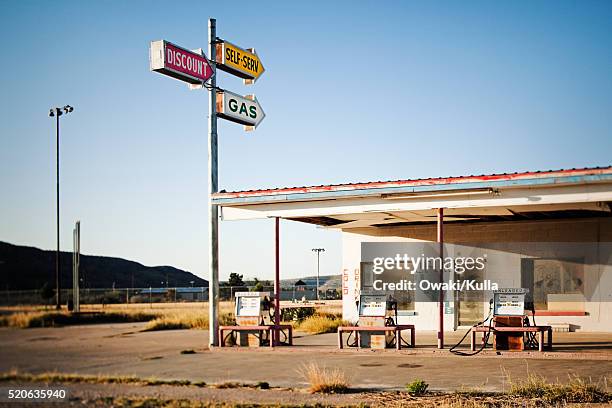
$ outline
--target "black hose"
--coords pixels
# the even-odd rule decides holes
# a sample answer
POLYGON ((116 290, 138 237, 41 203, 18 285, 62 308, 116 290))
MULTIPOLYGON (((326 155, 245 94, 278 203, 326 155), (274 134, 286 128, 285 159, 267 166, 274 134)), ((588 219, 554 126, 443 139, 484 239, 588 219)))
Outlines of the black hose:
POLYGON ((234 338, 235 333, 232 329, 224 338, 224 344, 227 344, 227 339, 231 336, 233 341, 233 345, 236 345, 237 342, 235 336, 234 338))
POLYGON ((449 353, 450 352, 456 355, 463 356, 473 356, 481 352, 486 346, 493 328, 492 329, 493 319, 491 318, 492 312, 492 308, 490 303, 489 313, 486 318, 482 321, 477 323, 470 328, 464 335, 459 342, 449 349, 449 353), (473 328, 483 325, 489 320, 488 329, 482 342, 481 348, 473 352, 466 352, 455 350, 458 346, 462 344, 468 334, 470 334, 473 328))
MULTIPOLYGON (((527 332, 526 335, 527 339, 526 344, 527 347, 534 348, 536 349, 539 348, 539 341, 537 337, 536 333, 531 332, 527 332)), ((530 326, 530 322, 528 316, 526 316, 524 322, 525 326, 530 326)), ((535 313, 533 312, 532 313, 533 326, 536 326, 535 317, 535 313)))
POLYGON ((353 343, 349 343, 349 341, 354 332, 355 331, 350 331, 348 336, 346 340, 346 343, 347 347, 357 347, 357 336, 355 336, 355 339, 353 343))

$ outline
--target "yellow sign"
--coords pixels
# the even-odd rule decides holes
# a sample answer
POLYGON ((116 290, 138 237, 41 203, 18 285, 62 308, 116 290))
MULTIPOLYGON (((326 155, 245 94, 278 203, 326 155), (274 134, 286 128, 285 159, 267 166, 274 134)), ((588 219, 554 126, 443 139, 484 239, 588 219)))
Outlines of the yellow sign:
POLYGON ((245 84, 250 84, 256 81, 265 70, 261 61, 253 49, 243 49, 225 41, 216 45, 216 60, 218 68, 235 75, 244 79, 245 84))

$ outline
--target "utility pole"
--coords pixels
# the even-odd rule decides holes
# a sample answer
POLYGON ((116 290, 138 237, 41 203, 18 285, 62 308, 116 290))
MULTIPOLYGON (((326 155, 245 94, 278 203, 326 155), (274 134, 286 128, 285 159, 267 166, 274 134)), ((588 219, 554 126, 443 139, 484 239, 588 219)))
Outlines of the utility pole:
POLYGON ((316 282, 317 288, 316 287, 317 293, 317 300, 320 300, 319 291, 319 285, 320 265, 320 254, 321 252, 325 252, 325 248, 313 248, 312 251, 317 253, 317 281, 316 282))
MULTIPOLYGON (((218 243, 218 207, 212 204, 212 195, 218 191, 218 169, 217 146, 217 123, 216 100, 216 75, 213 75, 210 81, 209 94, 208 139, 208 161, 209 195, 208 199, 209 225, 209 237, 208 241, 209 265, 209 344, 216 347, 219 343, 218 334, 218 306, 219 298, 218 243)), ((216 71, 216 19, 210 17, 208 26, 209 30, 208 37, 209 35, 208 53, 213 70, 216 71)))

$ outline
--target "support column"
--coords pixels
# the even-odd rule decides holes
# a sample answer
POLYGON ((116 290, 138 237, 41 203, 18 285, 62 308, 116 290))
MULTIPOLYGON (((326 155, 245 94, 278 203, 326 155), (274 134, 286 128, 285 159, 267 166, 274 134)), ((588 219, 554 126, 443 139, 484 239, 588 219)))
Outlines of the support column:
MULTIPOLYGON (((280 323, 280 315, 281 311, 280 306, 280 220, 277 216, 275 219, 275 272, 274 291, 275 313, 274 320, 274 324, 278 326, 280 323)), ((279 330, 274 330, 273 340, 276 344, 280 344, 280 334, 279 330)))
MULTIPOLYGON (((219 344, 218 337, 218 314, 219 292, 218 249, 218 207, 212 203, 212 194, 218 191, 217 134, 216 93, 216 74, 210 79, 209 98, 208 133, 208 176, 209 192, 208 203, 209 225, 208 253, 209 259, 209 345, 216 346, 219 344)), ((216 19, 211 18, 209 21, 209 41, 208 54, 214 70, 216 71, 216 67, 215 63, 216 57, 216 19)))
MULTIPOLYGON (((443 248, 444 244, 443 227, 443 208, 438 208, 437 213, 437 241, 439 244, 439 254, 441 261, 441 266, 439 278, 439 282, 442 283, 444 282, 444 253, 443 248)), ((439 316, 438 339, 438 349, 444 349, 444 291, 440 288, 439 295, 439 316)))

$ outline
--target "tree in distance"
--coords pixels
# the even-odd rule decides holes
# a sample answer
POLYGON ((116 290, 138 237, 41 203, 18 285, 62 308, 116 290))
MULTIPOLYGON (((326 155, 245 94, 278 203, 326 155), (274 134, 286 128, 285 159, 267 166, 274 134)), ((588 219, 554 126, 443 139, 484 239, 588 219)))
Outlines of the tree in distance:
POLYGON ((241 287, 245 286, 243 279, 243 275, 235 272, 231 272, 229 276, 228 283, 229 286, 234 287, 241 287))

